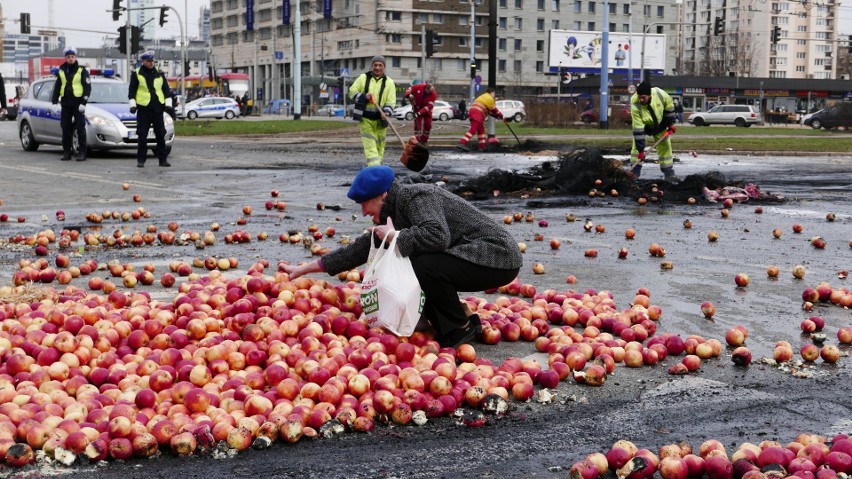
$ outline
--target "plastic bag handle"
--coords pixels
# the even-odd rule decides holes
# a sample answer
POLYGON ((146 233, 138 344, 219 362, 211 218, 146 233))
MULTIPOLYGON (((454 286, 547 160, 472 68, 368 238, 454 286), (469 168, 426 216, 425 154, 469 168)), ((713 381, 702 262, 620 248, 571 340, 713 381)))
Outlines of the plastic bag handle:
POLYGON ((370 253, 374 257, 365 271, 364 276, 365 278, 372 274, 378 267, 385 255, 385 253, 395 247, 396 243, 396 234, 386 249, 385 247, 387 240, 387 236, 384 237, 378 248, 374 247, 375 243, 373 239, 375 233, 371 233, 371 249, 370 253))

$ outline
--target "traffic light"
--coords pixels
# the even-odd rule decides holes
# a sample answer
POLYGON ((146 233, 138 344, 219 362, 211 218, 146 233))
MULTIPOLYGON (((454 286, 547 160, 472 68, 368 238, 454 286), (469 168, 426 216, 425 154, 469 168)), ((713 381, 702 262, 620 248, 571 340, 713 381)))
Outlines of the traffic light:
POLYGON ((20 13, 20 34, 30 34, 31 32, 30 13, 20 13))
POLYGON ((715 17, 714 28, 714 36, 719 36, 720 34, 724 33, 724 19, 720 17, 715 17))
POLYGON ((119 20, 122 0, 113 0, 113 4, 112 19, 115 21, 119 20))
POLYGON ((190 62, 189 60, 185 60, 184 63, 183 76, 189 76, 190 72, 190 62))
POLYGON ((344 85, 344 76, 343 78, 342 76, 337 78, 337 88, 339 88, 341 92, 341 94, 343 93, 344 85))
POLYGON ((160 10, 159 26, 162 27, 167 21, 167 12, 169 7, 162 7, 160 10))
POLYGON ((435 34, 434 30, 425 30, 425 54, 427 58, 432 57, 434 53, 434 40, 435 34))
POLYGON ((123 54, 127 54, 126 33, 126 27, 122 26, 117 29, 119 33, 119 37, 116 41, 119 52, 123 54))
POLYGON ((773 29, 771 35, 771 40, 772 44, 776 44, 779 42, 781 33, 781 27, 776 25, 773 29))
POLYGON ((142 34, 142 28, 135 26, 131 26, 131 54, 135 54, 143 50, 142 41, 143 41, 142 34))
POLYGON ((473 58, 470 65, 470 78, 475 80, 477 67, 477 62, 476 58, 473 58))

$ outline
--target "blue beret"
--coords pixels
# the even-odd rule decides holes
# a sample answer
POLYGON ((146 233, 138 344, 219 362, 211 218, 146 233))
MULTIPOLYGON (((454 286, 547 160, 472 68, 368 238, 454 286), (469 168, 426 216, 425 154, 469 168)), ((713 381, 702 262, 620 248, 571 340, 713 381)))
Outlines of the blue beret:
POLYGON ((382 165, 377 166, 370 166, 363 169, 356 175, 347 194, 348 197, 357 203, 361 203, 378 196, 388 191, 394 179, 394 172, 390 167, 382 165))
POLYGON ((145 60, 153 60, 155 56, 155 52, 153 51, 145 51, 140 55, 140 59, 145 60))

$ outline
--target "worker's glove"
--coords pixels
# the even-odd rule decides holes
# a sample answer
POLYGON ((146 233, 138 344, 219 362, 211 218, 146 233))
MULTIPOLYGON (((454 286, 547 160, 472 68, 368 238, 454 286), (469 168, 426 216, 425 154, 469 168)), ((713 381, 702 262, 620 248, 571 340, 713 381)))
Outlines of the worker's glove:
POLYGON ((384 112, 387 117, 389 117, 393 116, 393 108, 390 106, 385 106, 383 107, 382 108, 383 113, 384 112))
POLYGON ((416 119, 420 116, 420 113, 419 112, 415 112, 413 116, 415 120, 416 119))
POLYGON ((80 104, 78 107, 78 111, 81 113, 85 113, 86 107, 86 105, 84 104, 80 104))
POLYGON ((674 125, 670 125, 667 129, 667 131, 669 135, 677 133, 676 132, 676 126, 674 125))
POLYGON ((646 152, 639 152, 637 156, 640 162, 644 161, 646 156, 645 153, 646 152))
POLYGON ((129 102, 130 108, 130 112, 131 114, 135 114, 137 110, 137 105, 135 100, 130 100, 129 102))
POLYGON ((504 117, 502 113, 500 112, 499 111, 496 115, 496 118, 500 120, 504 120, 504 117))
POLYGON ((406 89, 403 96, 409 98, 413 97, 412 96, 410 89, 406 89))

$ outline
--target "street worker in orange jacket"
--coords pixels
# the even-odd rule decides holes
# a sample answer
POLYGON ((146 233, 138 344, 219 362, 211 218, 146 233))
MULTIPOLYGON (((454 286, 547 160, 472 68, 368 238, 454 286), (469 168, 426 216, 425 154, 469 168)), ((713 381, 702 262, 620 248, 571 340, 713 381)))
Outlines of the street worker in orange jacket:
POLYGON ((468 143, 474 134, 478 134, 478 145, 480 150, 484 150, 486 146, 486 139, 484 125, 485 120, 489 115, 501 120, 504 118, 503 115, 496 106, 496 95, 494 89, 490 88, 483 94, 476 98, 469 110, 469 116, 471 127, 460 140, 457 148, 463 151, 470 151, 468 143))

